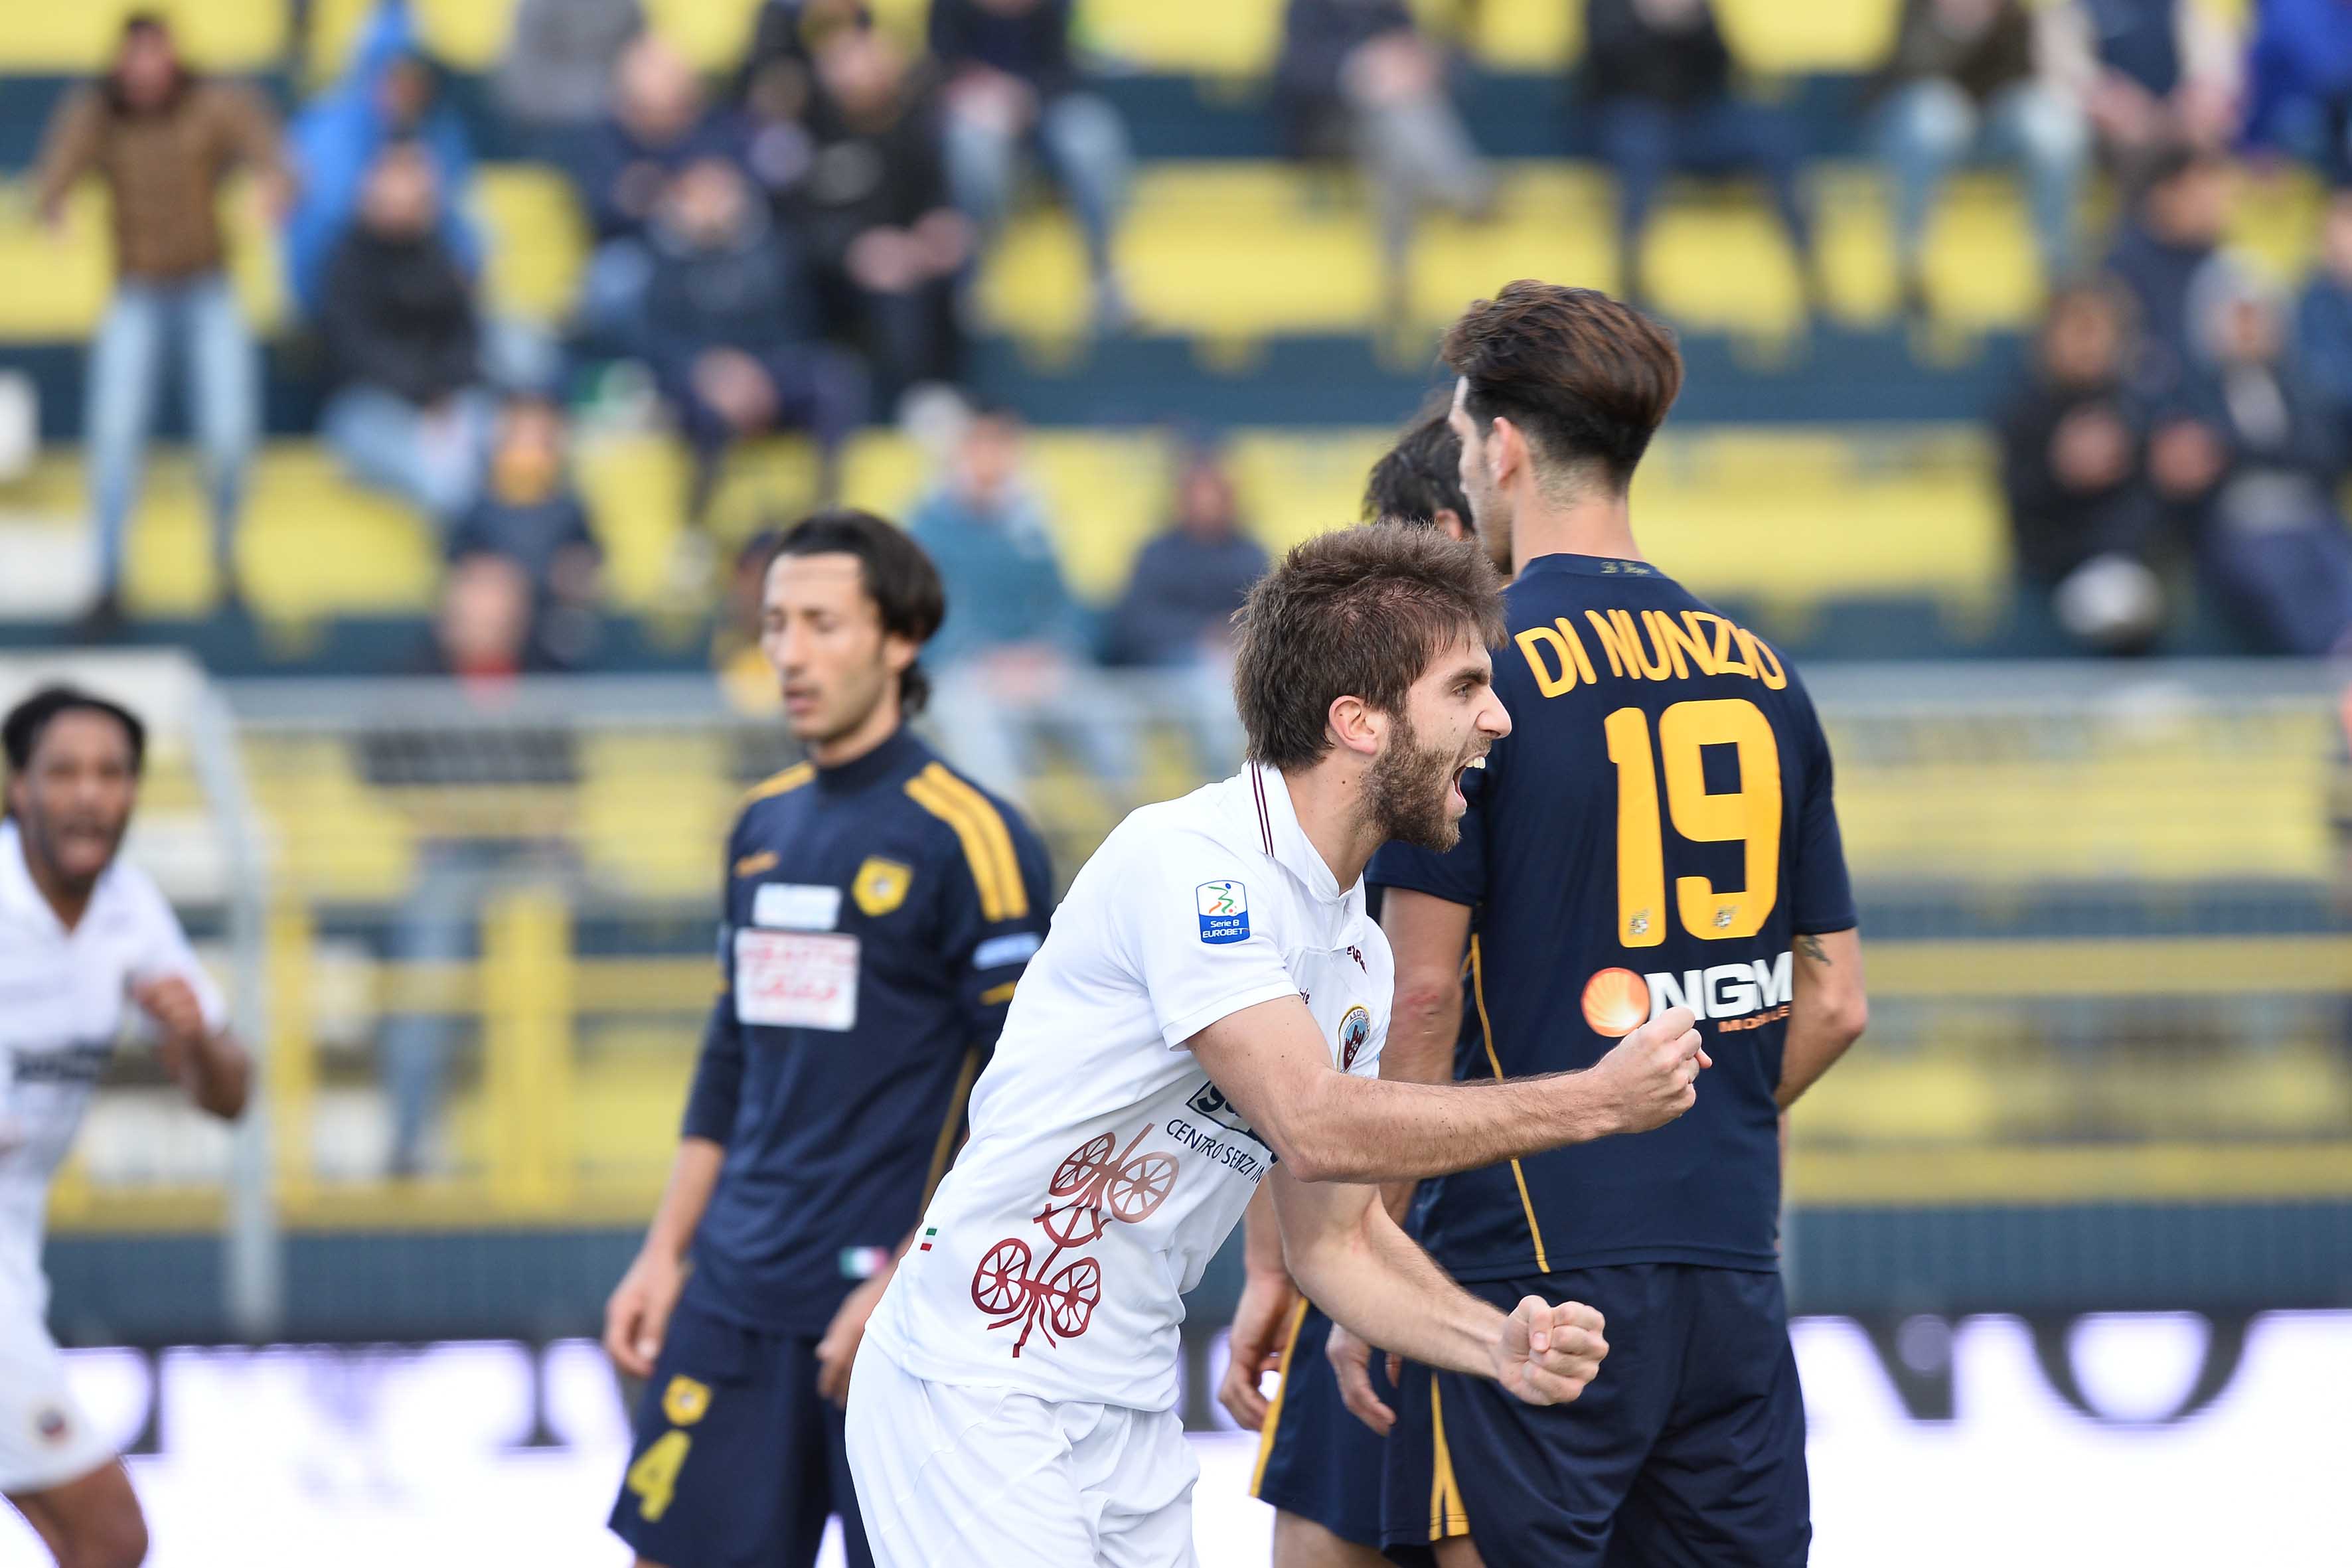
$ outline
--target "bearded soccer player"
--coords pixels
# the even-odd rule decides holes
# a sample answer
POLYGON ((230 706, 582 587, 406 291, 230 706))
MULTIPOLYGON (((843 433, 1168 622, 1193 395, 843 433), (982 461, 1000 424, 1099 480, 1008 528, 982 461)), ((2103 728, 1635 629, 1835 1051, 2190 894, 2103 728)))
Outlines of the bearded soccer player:
POLYGON ((137 797, 147 741, 142 721, 118 704, 69 688, 51 687, 26 698, 0 724, 7 766, 7 819, 0 824, 0 1487, 64 1568, 131 1568, 146 1558, 147 1529, 125 1469, 71 1396, 59 1351, 43 1325, 48 1289, 39 1260, 48 1182, 69 1147, 126 1022, 143 1026, 162 1067, 198 1108, 228 1121, 242 1113, 250 1082, 248 1058, 227 1032, 225 999, 196 962, 170 907, 151 879, 118 856, 137 797))
POLYGON ((1251 760, 1236 777, 1130 815, 1079 874, 1029 973, 972 1103, 972 1133, 870 1324, 853 1380, 848 1442, 877 1563, 898 1568, 952 1563, 1192 1564, 1190 1492, 1197 1469, 1175 1412, 1181 1304, 1262 1181, 1271 1181, 1291 1273, 1338 1321, 1434 1364, 1497 1381, 1511 1399, 1547 1404, 1576 1397, 1606 1352, 1599 1319, 1573 1302, 1495 1309, 1454 1286, 1388 1218, 1372 1182, 1469 1166, 1669 1120, 1688 1107, 1703 1059, 1682 1012, 1646 1024, 1592 1070, 1494 1086, 1392 1084, 1376 1079, 1392 982, 1387 943, 1364 914, 1360 871, 1377 846, 1396 836, 1443 849, 1464 807, 1458 779, 1510 725, 1493 691, 1487 646, 1500 636, 1496 578, 1475 547, 1396 524, 1332 532, 1297 547, 1254 589, 1240 616, 1234 684, 1251 760))
POLYGON ((810 756, 751 792, 726 850, 721 978, 669 1184, 639 1256, 609 1303, 604 1344, 622 1370, 648 1380, 612 1527, 647 1563, 667 1568, 805 1568, 815 1560, 828 1515, 839 1516, 853 1568, 871 1563, 844 1452, 841 1408, 859 1341, 905 1240, 954 1152, 971 1085, 1002 1029, 1009 999, 1042 935, 1051 895, 1045 852, 1021 817, 940 760, 905 727, 927 695, 918 655, 946 613, 940 581, 921 548, 887 521, 859 511, 809 518, 785 534, 764 582, 761 641, 780 681, 787 722, 810 756))
MULTIPOLYGON (((1241 1426, 1263 1434, 1250 1490, 1276 1510, 1271 1568, 1381 1568, 1383 1439, 1348 1410, 1327 1352, 1330 1318, 1297 1294, 1282 1260, 1280 1239, 1266 1192, 1254 1199, 1246 1215, 1245 1282, 1228 1340, 1229 1359, 1218 1396, 1241 1426), (1270 1402, 1259 1386, 1265 1371, 1280 1373, 1279 1394, 1270 1402)), ((1471 537, 1471 506, 1460 489, 1459 441, 1452 427, 1450 402, 1422 413, 1370 471, 1361 510, 1365 521, 1393 521, 1429 526, 1457 541, 1471 537)), ((1424 1017, 1443 1016, 1448 1032, 1444 1054, 1418 1079, 1437 1082, 1449 1075, 1452 1021, 1459 1003, 1413 998, 1411 1005, 1424 1017)), ((1383 1191, 1391 1217, 1402 1224, 1412 1184, 1401 1182, 1383 1191)), ((1380 1069, 1383 1077, 1398 1077, 1400 1032, 1394 1021, 1380 1069)), ((1367 914, 1381 920, 1381 889, 1367 884, 1367 914)), ((1370 1371, 1385 1395, 1384 1366, 1370 1371)), ((1404 1030, 1416 1027, 1409 1012, 1404 1030)))
POLYGON ((1860 946, 1834 809, 1830 752, 1804 688, 1773 647, 1691 595, 1643 554, 1632 530, 1627 485, 1683 379, 1678 352, 1664 328, 1602 294, 1523 280, 1471 307, 1446 338, 1464 481, 1479 536, 1512 582, 1496 679, 1517 722, 1483 773, 1456 847, 1390 845, 1372 862, 1396 955, 1401 1026, 1391 1044, 1409 1077, 1443 1068, 1454 1020, 1406 999, 1444 997, 1469 960, 1454 1069, 1464 1079, 1582 1068, 1668 1011, 1694 1011, 1715 1066, 1693 1113, 1657 1131, 1492 1163, 1424 1184, 1417 1236, 1438 1261, 1486 1302, 1579 1300, 1606 1314, 1612 1349, 1608 1373, 1572 1409, 1534 1410, 1444 1366, 1409 1368, 1392 1404, 1369 1385, 1361 1341, 1336 1331, 1328 1349, 1351 1406, 1390 1435, 1387 1536, 1392 1546, 1435 1544, 1444 1568, 1570 1568, 1579 1564, 1788 1565, 1806 1561, 1811 1535, 1803 1413, 1778 1263, 1781 1115, 1860 1035, 1866 1016, 1860 946))

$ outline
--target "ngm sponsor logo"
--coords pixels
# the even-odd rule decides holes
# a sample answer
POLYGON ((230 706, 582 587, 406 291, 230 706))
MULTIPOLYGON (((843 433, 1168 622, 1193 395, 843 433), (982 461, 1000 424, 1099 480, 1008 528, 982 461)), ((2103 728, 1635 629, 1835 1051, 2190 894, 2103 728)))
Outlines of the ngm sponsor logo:
POLYGON ((1641 973, 1615 966, 1592 974, 1582 993, 1582 1011, 1595 1033, 1612 1037, 1623 1036, 1669 1008, 1681 1005, 1726 1032, 1757 1028, 1787 1018, 1792 992, 1792 955, 1785 950, 1774 958, 1713 965, 1703 969, 1641 973))

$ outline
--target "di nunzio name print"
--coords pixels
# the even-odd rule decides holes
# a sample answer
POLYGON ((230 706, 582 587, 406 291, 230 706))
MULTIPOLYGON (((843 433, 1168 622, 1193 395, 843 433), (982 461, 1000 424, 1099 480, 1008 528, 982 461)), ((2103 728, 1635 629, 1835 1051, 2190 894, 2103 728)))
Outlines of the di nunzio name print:
POLYGON ((1746 676, 1776 691, 1788 686, 1788 677, 1774 651, 1752 632, 1711 611, 1684 610, 1677 616, 1662 610, 1587 609, 1582 631, 1570 617, 1557 616, 1549 626, 1529 626, 1513 638, 1537 680, 1539 695, 1548 700, 1607 677, 1628 680, 1687 679, 1693 674, 1746 676), (1598 662, 1587 648, 1588 638, 1600 651, 1598 662))

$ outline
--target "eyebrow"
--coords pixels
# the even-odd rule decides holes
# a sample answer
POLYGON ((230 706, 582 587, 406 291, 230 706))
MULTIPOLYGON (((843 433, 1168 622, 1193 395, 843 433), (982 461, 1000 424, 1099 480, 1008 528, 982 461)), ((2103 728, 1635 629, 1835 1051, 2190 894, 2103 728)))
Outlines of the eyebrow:
POLYGON ((1480 686, 1491 684, 1492 678, 1491 664, 1466 664, 1458 668, 1449 680, 1450 685, 1466 680, 1480 686))

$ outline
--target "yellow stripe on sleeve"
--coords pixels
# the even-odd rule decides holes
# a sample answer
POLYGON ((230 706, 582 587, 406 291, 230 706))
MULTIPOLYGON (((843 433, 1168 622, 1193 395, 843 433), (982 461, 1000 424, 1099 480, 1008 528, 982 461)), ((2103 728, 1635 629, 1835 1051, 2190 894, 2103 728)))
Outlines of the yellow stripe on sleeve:
POLYGON ((961 843, 979 896, 983 921, 994 923, 1005 919, 1004 900, 995 874, 992 858, 977 825, 971 822, 961 805, 941 795, 928 772, 908 781, 905 792, 928 812, 948 824, 955 832, 961 843))
MULTIPOLYGON (((1482 1037, 1495 1078, 1499 1081, 1505 1078, 1493 1042, 1493 1034, 1483 993, 1483 970, 1479 938, 1474 934, 1470 941, 1469 960, 1474 995, 1482 1032, 1482 1037)), ((1528 1226, 1536 1260, 1539 1272, 1549 1273, 1546 1252, 1520 1161, 1515 1157, 1510 1163, 1528 1226)))
POLYGON ((1268 1407, 1263 1425, 1259 1449, 1253 1472, 1249 1494, 1258 1496, 1276 1440, 1285 1396, 1290 1384, 1290 1371, 1304 1318, 1310 1303, 1302 1295, 1294 1306, 1281 1361, 1281 1381, 1268 1407))
POLYGON ((961 802, 986 846, 1006 902, 1006 919, 1024 919, 1029 912, 1027 892, 1011 836, 999 809, 980 791, 937 763, 925 769, 926 776, 932 776, 944 799, 961 802))
POLYGON ((978 999, 981 1005, 991 1006, 1011 1000, 1017 988, 1017 982, 1006 982, 982 993, 978 999))
POLYGON ((743 796, 743 805, 792 792, 813 781, 814 771, 813 764, 803 762, 777 773, 752 788, 743 796))

